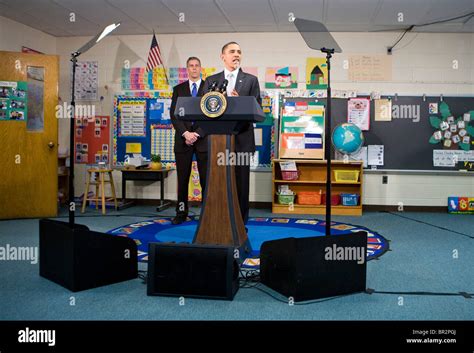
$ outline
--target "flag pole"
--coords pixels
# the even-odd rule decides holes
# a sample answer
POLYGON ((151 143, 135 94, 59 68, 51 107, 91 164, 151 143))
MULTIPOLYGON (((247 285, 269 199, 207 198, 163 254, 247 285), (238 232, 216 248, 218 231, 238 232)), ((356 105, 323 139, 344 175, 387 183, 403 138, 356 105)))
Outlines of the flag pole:
MULTIPOLYGON (((168 79, 166 67, 164 66, 164 62, 163 58, 161 54, 161 51, 159 47, 159 43, 158 46, 158 47, 160 54, 161 58, 160 63, 164 71, 165 76, 167 85, 169 86, 170 85, 169 83, 169 79, 168 79)), ((156 35, 154 29, 153 30, 153 36, 156 37, 156 35)), ((158 44, 158 41, 157 42, 158 44)))

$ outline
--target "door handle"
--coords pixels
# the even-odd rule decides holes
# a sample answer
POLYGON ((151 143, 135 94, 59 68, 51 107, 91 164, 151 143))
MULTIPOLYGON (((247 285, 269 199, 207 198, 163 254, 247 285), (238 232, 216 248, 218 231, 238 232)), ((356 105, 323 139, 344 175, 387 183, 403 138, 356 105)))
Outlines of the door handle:
POLYGON ((50 141, 48 144, 48 147, 51 149, 55 146, 54 142, 50 141))

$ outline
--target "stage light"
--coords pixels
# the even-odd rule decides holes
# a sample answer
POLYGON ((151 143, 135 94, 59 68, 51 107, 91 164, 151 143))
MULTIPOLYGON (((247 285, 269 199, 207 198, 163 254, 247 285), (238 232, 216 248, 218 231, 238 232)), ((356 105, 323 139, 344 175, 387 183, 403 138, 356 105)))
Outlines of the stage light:
POLYGON ((70 163, 69 186, 69 196, 68 200, 69 216, 69 226, 74 229, 74 215, 75 211, 74 198, 74 160, 75 162, 74 153, 74 143, 75 115, 75 82, 77 59, 79 56, 87 51, 120 26, 120 23, 117 24, 113 23, 104 28, 100 33, 95 36, 88 42, 76 51, 71 54, 71 61, 73 66, 71 104, 73 113, 70 124, 70 163))
POLYGON ((118 22, 117 24, 113 23, 104 28, 102 32, 101 32, 95 36, 88 42, 86 44, 76 51, 72 53, 72 56, 77 57, 87 51, 112 32, 121 25, 118 22))

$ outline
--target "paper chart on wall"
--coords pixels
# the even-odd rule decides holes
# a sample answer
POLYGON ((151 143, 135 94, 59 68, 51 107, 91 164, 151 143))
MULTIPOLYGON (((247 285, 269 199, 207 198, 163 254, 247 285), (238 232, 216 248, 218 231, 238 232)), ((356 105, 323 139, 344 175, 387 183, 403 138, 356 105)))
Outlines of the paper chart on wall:
POLYGON ((119 122, 119 126, 120 136, 146 136, 146 125, 145 108, 144 104, 120 104, 121 114, 119 122))
POLYGON ((351 55, 349 58, 349 80, 354 81, 392 81, 392 57, 385 55, 351 55))
POLYGON ((367 168, 368 166, 368 148, 367 146, 363 146, 358 152, 353 153, 349 155, 346 155, 336 150, 335 153, 336 160, 345 160, 347 157, 347 160, 352 161, 362 161, 363 163, 363 168, 367 168))
POLYGON ((370 100, 366 98, 353 98, 348 100, 348 123, 352 123, 359 127, 363 132, 369 130, 370 124, 370 100))
POLYGON ((470 150, 471 151, 455 150, 433 150, 433 167, 455 167, 458 162, 465 162, 465 161, 469 162, 474 161, 474 151, 470 150))
POLYGON ((383 166, 384 164, 384 146, 382 145, 369 145, 368 148, 368 165, 373 166, 383 166))
POLYGON ((76 69, 75 94, 75 99, 78 101, 94 101, 98 100, 98 61, 81 61, 77 63, 76 69))
POLYGON ((375 103, 374 110, 375 110, 374 115, 374 121, 391 121, 392 119, 392 107, 391 100, 387 99, 376 99, 374 103, 375 103))

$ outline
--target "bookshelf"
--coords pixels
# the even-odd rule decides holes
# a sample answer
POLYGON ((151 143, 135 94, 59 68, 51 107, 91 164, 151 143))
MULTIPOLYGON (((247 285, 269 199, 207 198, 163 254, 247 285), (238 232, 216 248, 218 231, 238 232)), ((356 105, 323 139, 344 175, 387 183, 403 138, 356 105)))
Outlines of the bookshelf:
MULTIPOLYGON (((276 194, 278 190, 278 185, 286 185, 298 195, 299 192, 306 192, 308 191, 325 193, 326 183, 326 161, 322 160, 294 160, 299 173, 298 180, 291 181, 283 179, 280 167, 280 161, 285 162, 289 159, 273 159, 272 176, 272 192, 273 196, 272 205, 272 213, 289 214, 325 214, 326 205, 298 205, 298 196, 296 196, 293 206, 278 203, 278 197, 276 194)), ((353 206, 333 205, 330 212, 334 215, 362 216, 363 166, 362 161, 331 161, 331 170, 332 195, 344 193, 360 195, 358 206, 353 206), (359 171, 359 176, 358 181, 340 181, 336 182, 334 170, 351 171, 359 171)))

